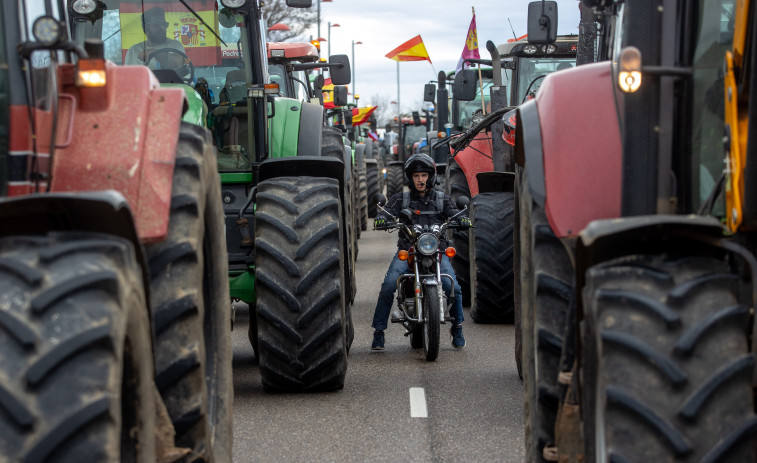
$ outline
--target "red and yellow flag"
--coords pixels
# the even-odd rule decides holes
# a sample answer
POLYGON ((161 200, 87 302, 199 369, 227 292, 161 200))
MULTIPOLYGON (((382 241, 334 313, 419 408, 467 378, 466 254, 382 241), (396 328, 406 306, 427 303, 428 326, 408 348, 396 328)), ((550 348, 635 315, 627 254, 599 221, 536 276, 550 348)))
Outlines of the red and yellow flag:
POLYGON ((388 58, 397 61, 419 61, 426 60, 431 62, 430 58, 420 35, 419 35, 407 41, 385 55, 388 58))
POLYGON ((358 108, 353 108, 352 111, 353 116, 352 121, 352 126, 360 125, 368 121, 370 115, 377 109, 377 105, 372 107, 358 108))
POLYGON ((334 95, 333 93, 334 85, 332 82, 331 78, 324 79, 324 84, 322 88, 322 92, 324 104, 324 108, 330 109, 335 107, 334 102, 334 95))

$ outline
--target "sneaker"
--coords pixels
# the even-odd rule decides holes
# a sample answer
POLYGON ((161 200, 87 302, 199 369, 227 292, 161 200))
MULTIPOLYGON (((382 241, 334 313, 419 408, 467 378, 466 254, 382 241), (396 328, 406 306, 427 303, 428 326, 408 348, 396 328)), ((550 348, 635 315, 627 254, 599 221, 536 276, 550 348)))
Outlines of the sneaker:
POLYGON ((374 338, 371 346, 372 350, 384 350, 385 339, 384 338, 384 331, 382 330, 375 330, 374 334, 374 338))
POLYGON ((454 325, 450 328, 450 333, 452 337, 452 346, 458 349, 464 347, 466 343, 462 331, 462 325, 458 324, 454 325))

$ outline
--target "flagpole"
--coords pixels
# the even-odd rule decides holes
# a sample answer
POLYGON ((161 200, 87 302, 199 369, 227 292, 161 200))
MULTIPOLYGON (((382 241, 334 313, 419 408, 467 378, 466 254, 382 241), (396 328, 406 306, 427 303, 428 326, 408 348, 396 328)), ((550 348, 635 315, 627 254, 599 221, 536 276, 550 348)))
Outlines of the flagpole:
POLYGON ((398 120, 398 133, 399 133, 402 122, 401 116, 400 95, 400 72, 399 61, 397 61, 397 98, 398 120))
MULTIPOLYGON (((481 66, 481 64, 477 62, 478 75, 480 87, 482 114, 484 116, 486 116, 486 112, 484 100, 483 85, 481 66)), ((475 8, 476 7, 472 6, 472 13, 475 18, 475 8)))

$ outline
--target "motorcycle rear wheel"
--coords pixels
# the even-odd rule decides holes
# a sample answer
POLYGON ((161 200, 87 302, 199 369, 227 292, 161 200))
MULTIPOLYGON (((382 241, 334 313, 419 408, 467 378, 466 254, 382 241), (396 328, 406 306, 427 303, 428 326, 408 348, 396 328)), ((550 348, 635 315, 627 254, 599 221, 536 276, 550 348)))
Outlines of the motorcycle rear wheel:
POLYGON ((427 361, 434 361, 438 357, 440 342, 440 314, 438 286, 424 286, 423 313, 424 320, 423 325, 423 341, 424 353, 427 361))

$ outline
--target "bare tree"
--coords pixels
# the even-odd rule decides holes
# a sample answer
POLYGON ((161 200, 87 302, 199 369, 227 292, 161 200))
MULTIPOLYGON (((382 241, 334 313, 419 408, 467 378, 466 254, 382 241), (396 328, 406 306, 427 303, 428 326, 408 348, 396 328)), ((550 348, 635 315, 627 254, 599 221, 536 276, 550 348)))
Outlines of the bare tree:
POLYGON ((376 118, 378 127, 384 127, 384 125, 390 122, 394 115, 392 111, 396 111, 396 106, 390 104, 389 97, 384 94, 374 94, 371 98, 371 106, 377 106, 377 108, 373 114, 376 118))
POLYGON ((285 41, 300 37, 304 31, 315 24, 317 20, 317 5, 310 8, 293 8, 287 7, 285 0, 266 0, 263 11, 263 15, 268 27, 278 23, 286 24, 291 30, 285 31, 267 31, 267 41, 285 41))

